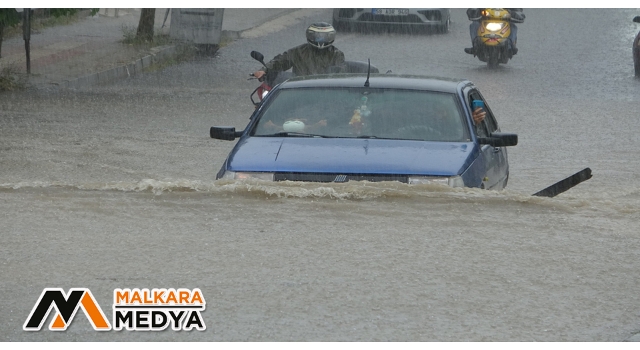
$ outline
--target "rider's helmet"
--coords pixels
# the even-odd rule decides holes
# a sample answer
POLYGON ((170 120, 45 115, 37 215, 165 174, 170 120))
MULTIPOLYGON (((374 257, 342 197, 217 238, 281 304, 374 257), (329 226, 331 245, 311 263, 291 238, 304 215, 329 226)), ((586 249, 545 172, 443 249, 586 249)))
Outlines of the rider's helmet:
POLYGON ((317 48, 322 49, 326 48, 332 45, 335 39, 336 32, 332 25, 325 22, 317 22, 309 26, 306 31, 307 42, 317 48))

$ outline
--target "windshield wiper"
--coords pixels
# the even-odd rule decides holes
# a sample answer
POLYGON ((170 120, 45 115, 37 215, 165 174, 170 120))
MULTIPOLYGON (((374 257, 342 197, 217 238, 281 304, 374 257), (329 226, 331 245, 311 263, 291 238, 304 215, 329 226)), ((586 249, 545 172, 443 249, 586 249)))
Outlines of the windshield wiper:
POLYGON ((290 136, 303 137, 318 137, 325 138, 328 136, 321 135, 304 133, 296 132, 278 132, 278 133, 263 135, 258 135, 256 136, 271 137, 286 137, 290 136))
POLYGON ((380 137, 373 135, 359 135, 361 136, 357 136, 357 138, 362 139, 397 139, 395 138, 386 138, 380 137))

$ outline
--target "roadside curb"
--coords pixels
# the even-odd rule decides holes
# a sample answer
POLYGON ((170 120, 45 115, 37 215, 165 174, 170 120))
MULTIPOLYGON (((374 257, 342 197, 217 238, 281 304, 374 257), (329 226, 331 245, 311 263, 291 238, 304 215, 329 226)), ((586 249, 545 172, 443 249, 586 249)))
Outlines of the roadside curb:
POLYGON ((222 30, 221 35, 221 42, 237 40, 242 38, 242 34, 243 32, 251 30, 271 21, 283 16, 294 12, 301 9, 297 8, 291 8, 279 13, 269 17, 260 23, 252 27, 241 30, 222 30))
MULTIPOLYGON (((168 45, 152 48, 149 54, 127 64, 76 78, 62 81, 55 85, 53 88, 59 88, 78 89, 122 79, 138 75, 143 74, 145 70, 155 64, 159 64, 176 58, 189 44, 178 44, 176 45, 168 45)), ((51 88, 51 86, 36 86, 35 88, 39 90, 46 90, 51 88)))

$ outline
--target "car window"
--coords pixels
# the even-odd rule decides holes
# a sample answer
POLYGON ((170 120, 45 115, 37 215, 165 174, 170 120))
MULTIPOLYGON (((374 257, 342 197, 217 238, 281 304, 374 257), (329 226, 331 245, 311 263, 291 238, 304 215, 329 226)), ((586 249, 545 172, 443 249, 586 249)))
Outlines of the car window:
POLYGON ((490 109, 487 105, 485 100, 485 104, 487 113, 485 117, 486 124, 488 129, 489 133, 494 133, 497 129, 497 124, 495 119, 490 109))
MULTIPOLYGON (((487 122, 488 117, 489 113, 485 107, 485 111, 487 112, 487 116, 485 116, 485 120, 481 123, 476 126, 476 130, 477 136, 482 137, 487 137, 490 132, 489 130, 490 128, 487 122)), ((484 102, 486 107, 486 102, 482 97, 477 90, 469 92, 469 100, 468 102, 470 110, 472 110, 472 100, 481 100, 484 102)))
POLYGON ((467 141, 469 136, 461 109, 453 94, 426 91, 393 89, 373 89, 372 88, 343 88, 284 89, 276 92, 262 112, 251 134, 255 136, 267 136, 282 132, 305 133, 327 137, 361 137, 440 141, 467 141))

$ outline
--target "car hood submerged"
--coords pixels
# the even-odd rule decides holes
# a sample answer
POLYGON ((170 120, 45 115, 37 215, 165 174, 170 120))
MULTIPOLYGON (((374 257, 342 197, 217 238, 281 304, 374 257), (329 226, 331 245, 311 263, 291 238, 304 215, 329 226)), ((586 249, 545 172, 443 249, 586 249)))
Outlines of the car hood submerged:
POLYGON ((401 140, 337 138, 251 137, 242 138, 227 162, 227 169, 233 171, 262 172, 323 173, 358 174, 386 174, 451 176, 458 175, 466 169, 478 155, 478 151, 472 142, 436 142, 401 140))

